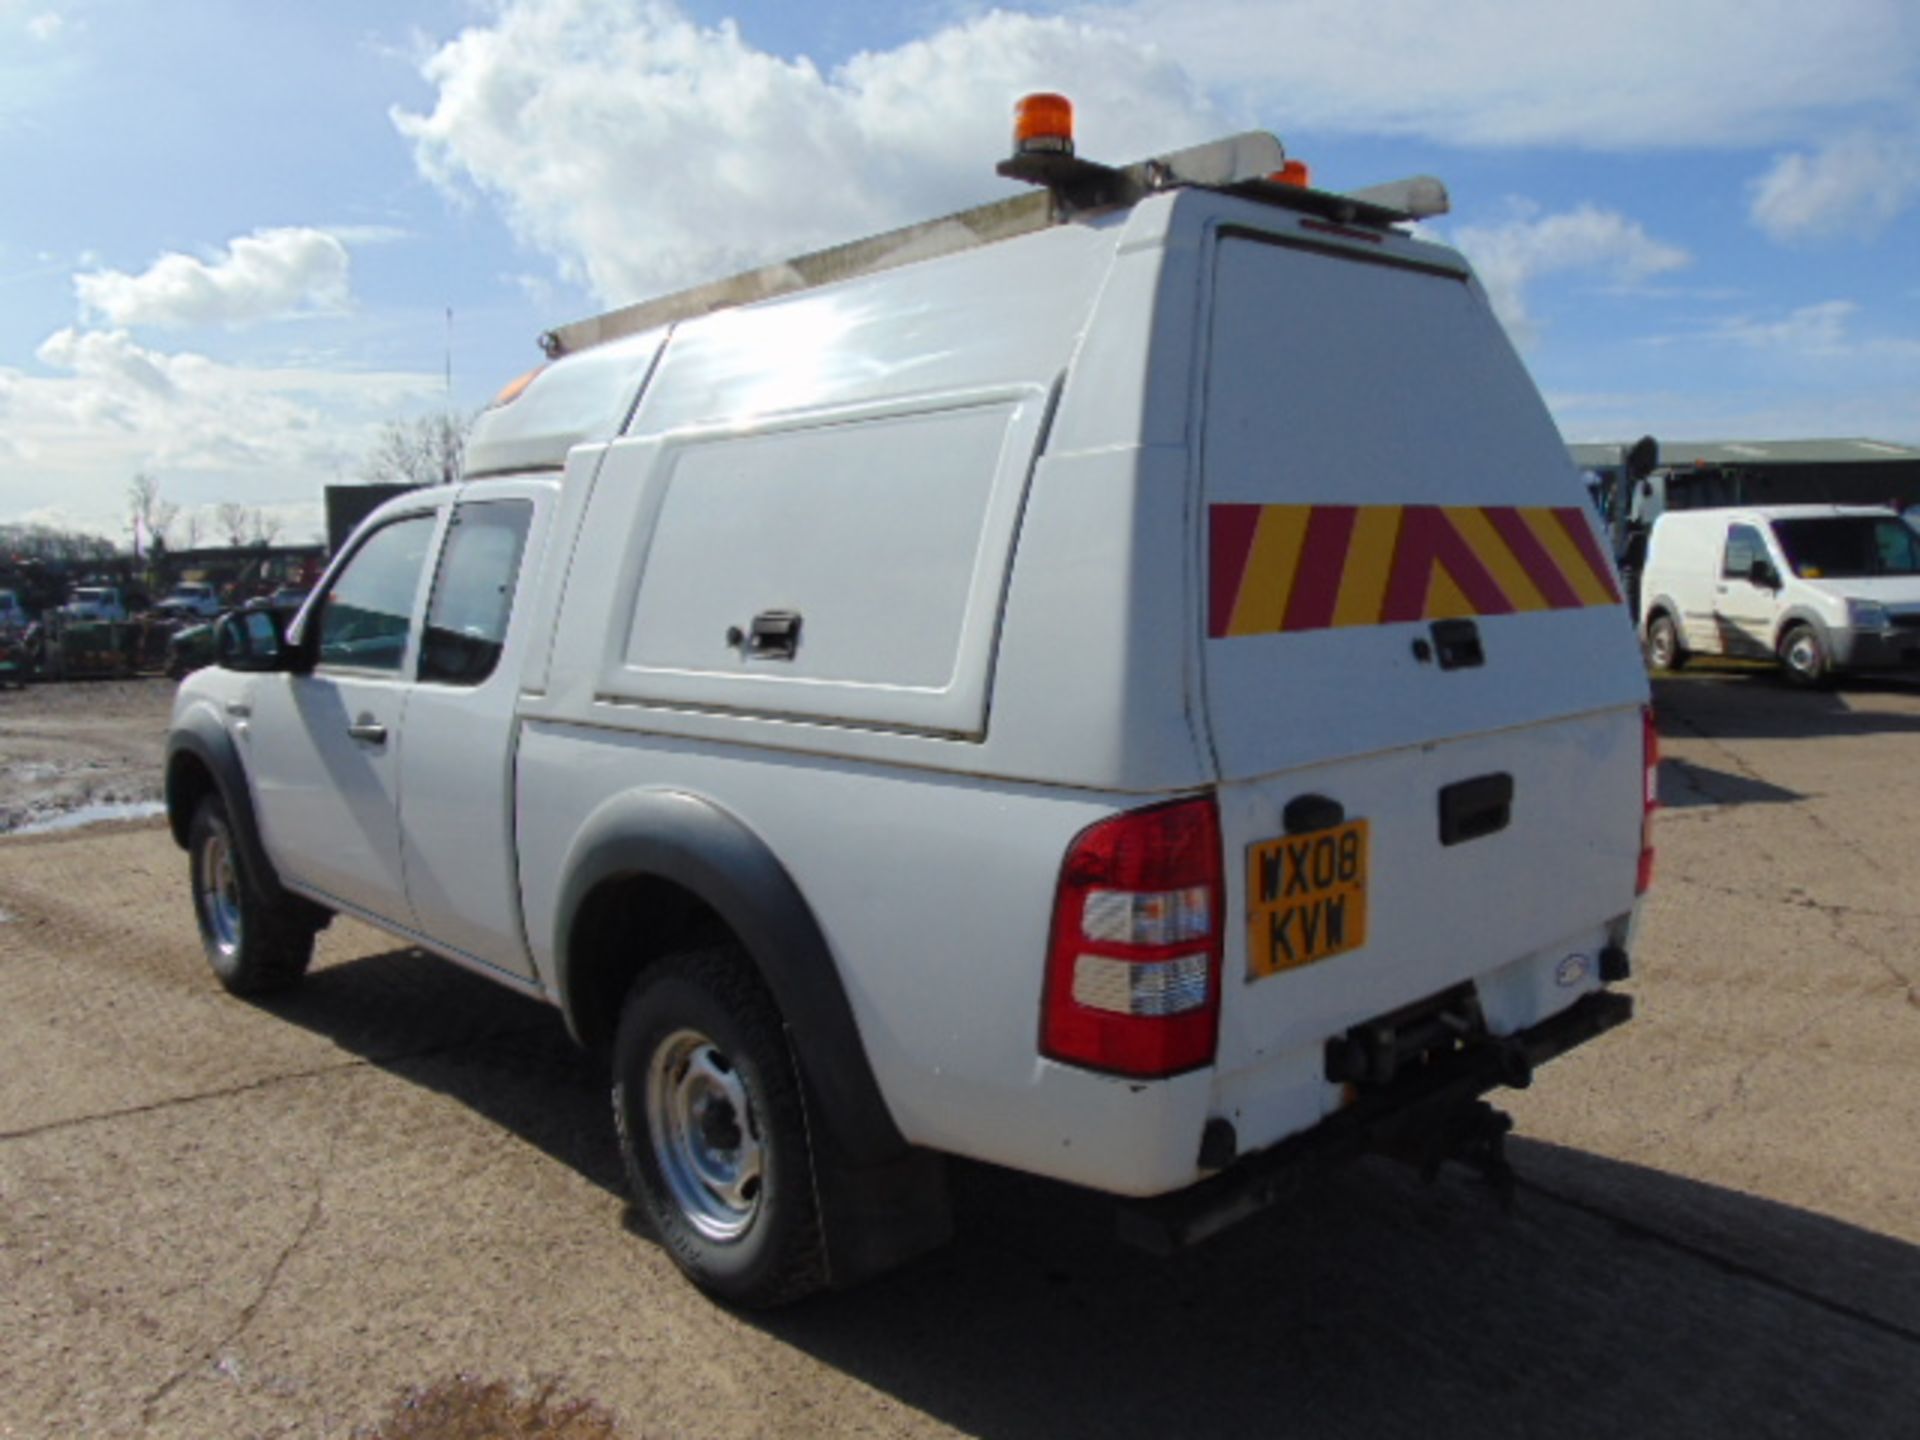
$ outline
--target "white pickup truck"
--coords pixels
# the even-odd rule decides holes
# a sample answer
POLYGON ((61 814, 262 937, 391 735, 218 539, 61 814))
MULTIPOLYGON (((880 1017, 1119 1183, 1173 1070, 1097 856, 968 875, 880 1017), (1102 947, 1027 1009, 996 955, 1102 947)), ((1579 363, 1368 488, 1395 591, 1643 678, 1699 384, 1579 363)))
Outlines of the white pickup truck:
POLYGON ((156 605, 154 609, 183 617, 210 619, 220 614, 225 607, 221 603, 217 589, 213 584, 202 582, 183 582, 178 584, 156 605))
POLYGON ((120 622, 129 618, 121 592, 116 586, 84 586, 74 589, 65 605, 61 607, 62 612, 69 620, 120 622))
POLYGON ((692 1280, 733 1303, 770 1305, 898 1263, 948 1233, 942 1156, 969 1156, 1121 1196, 1122 1230, 1158 1249, 1191 1241, 1275 1198, 1282 1174, 1365 1148, 1499 1165, 1503 1120, 1480 1097, 1628 1017, 1621 994, 1649 869, 1654 739, 1636 638, 1560 439, 1464 260, 1403 227, 1433 207, 1434 181, 1346 196, 1286 184, 1277 141, 1249 136, 1123 169, 1037 152, 1002 167, 1039 187, 999 204, 564 328, 547 339, 554 362, 508 389, 474 428, 462 483, 400 496, 365 521, 291 625, 263 610, 220 622, 220 662, 182 684, 172 723, 166 793, 211 965, 233 991, 258 994, 295 983, 329 914, 352 914, 561 1010, 577 1038, 611 1057, 613 1111, 637 1204, 692 1280))

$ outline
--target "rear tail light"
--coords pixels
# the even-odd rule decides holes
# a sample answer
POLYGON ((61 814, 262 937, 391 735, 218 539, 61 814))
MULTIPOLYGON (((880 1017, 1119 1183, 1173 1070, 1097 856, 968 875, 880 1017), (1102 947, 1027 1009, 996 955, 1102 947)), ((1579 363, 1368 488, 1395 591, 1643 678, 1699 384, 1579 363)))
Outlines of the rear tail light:
POLYGON ((1132 1077, 1164 1077, 1207 1064, 1214 1058, 1219 1016, 1223 892, 1218 813, 1212 798, 1201 798, 1130 812, 1096 824, 1077 836, 1065 857, 1056 896, 1043 999, 1041 1052, 1049 1058, 1132 1077))
POLYGON ((1654 710, 1650 707, 1643 707, 1643 799, 1641 845, 1638 864, 1636 894, 1645 894, 1650 887, 1654 868, 1653 822, 1658 803, 1659 738, 1654 710))

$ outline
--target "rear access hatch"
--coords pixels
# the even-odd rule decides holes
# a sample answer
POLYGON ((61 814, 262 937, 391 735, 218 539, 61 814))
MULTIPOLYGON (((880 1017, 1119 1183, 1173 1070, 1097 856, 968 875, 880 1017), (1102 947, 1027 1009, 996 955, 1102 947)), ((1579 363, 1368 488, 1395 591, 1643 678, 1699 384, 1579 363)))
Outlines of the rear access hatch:
POLYGON ((1282 232, 1218 231, 1206 352, 1202 457, 1205 709, 1217 770, 1229 894, 1217 1102, 1251 1148, 1306 1127, 1341 1104, 1341 1088, 1323 1077, 1325 1042, 1370 1019, 1471 981, 1495 1036, 1529 1027, 1598 985, 1598 953, 1632 906, 1639 844, 1644 677, 1632 629, 1560 439, 1478 287, 1448 253, 1390 233, 1365 247, 1322 240, 1302 223, 1282 232))

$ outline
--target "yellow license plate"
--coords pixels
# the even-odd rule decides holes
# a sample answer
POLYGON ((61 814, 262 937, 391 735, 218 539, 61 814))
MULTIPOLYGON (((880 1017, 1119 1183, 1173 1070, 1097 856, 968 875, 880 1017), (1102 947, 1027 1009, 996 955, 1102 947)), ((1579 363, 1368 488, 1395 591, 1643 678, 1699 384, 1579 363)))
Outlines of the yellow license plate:
POLYGON ((1369 829, 1365 819, 1307 834, 1285 836, 1249 846, 1247 853, 1248 933, 1248 979, 1253 980, 1304 966, 1362 947, 1366 942, 1369 829))

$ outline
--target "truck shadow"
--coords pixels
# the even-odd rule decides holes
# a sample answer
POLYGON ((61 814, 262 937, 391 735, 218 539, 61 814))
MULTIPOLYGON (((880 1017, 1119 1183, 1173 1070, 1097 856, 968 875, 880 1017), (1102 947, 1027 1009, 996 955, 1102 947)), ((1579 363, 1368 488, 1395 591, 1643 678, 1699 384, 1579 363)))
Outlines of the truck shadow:
POLYGON ((1790 688, 1771 671, 1731 670, 1689 673, 1683 678, 1655 677, 1652 682, 1653 703, 1663 737, 1720 739, 1841 737, 1920 732, 1920 682, 1893 680, 1848 679, 1838 688, 1806 691, 1790 688))
POLYGON ((1663 809, 1680 809, 1707 806, 1792 803, 1806 797, 1801 793, 1746 775, 1670 758, 1661 761, 1658 773, 1658 800, 1663 809))
POLYGON ((613 1136, 604 1072, 599 1063, 572 1043, 558 1011, 417 949, 403 948, 315 966, 300 987, 288 994, 255 1002, 278 1017, 320 1035, 387 1072, 455 1100, 524 1139, 610 1193, 624 1194, 624 1178, 613 1136))
POLYGON ((1107 1202, 976 1168, 961 1171, 959 1243, 874 1287, 762 1321, 768 1331, 967 1434, 1022 1440, 1068 1435, 1369 1437, 1909 1435, 1920 1406, 1920 1249, 1783 1206, 1545 1144, 1515 1144, 1523 1191, 1515 1215, 1503 1215, 1468 1177, 1445 1176, 1431 1188, 1383 1161, 1355 1166, 1295 1203, 1166 1263, 1113 1244, 1107 1202))
MULTIPOLYGON (((1920 1407, 1920 1248, 1802 1210, 1540 1141, 1512 1144, 1521 1183, 1517 1211, 1504 1215, 1471 1177, 1449 1173, 1430 1186, 1384 1161, 1354 1165, 1292 1202, 1168 1262, 1116 1243, 1110 1200, 980 1165, 953 1165, 958 1232, 951 1246, 871 1285, 748 1322, 939 1423, 994 1440, 1056 1440, 1063 1436, 1488 1436, 1911 1436, 1920 1407)), ((572 1047, 555 1012, 418 952, 396 951, 326 965, 273 1010, 399 1077, 464 1104, 615 1195, 624 1192, 599 1067, 572 1047)))

